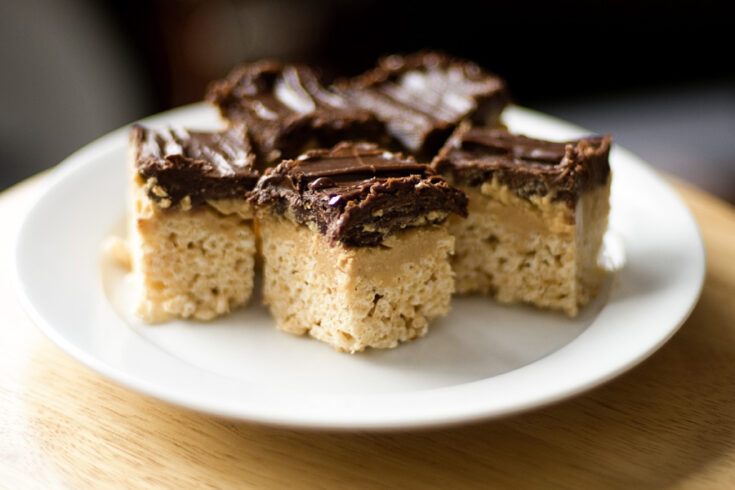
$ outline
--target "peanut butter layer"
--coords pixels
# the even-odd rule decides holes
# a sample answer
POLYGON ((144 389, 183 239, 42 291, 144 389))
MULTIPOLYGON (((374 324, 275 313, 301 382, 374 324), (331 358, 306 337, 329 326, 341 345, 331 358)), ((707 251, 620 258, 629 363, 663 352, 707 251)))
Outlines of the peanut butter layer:
POLYGON ((222 132, 207 132, 191 131, 181 128, 152 129, 136 124, 131 131, 130 137, 135 169, 140 177, 149 197, 164 209, 181 203, 183 207, 197 206, 209 200, 226 199, 237 199, 244 200, 257 181, 259 174, 254 167, 254 157, 243 127, 234 127, 222 132))
POLYGON ((223 80, 214 83, 208 88, 207 100, 218 107, 223 117, 231 121, 245 122, 263 165, 267 166, 283 158, 290 159, 311 148, 327 148, 345 140, 363 140, 381 143, 387 138, 384 126, 372 113, 355 107, 343 97, 322 85, 315 72, 306 66, 281 64, 273 61, 263 61, 240 66, 223 80))
POLYGON ((471 186, 479 186, 486 182, 494 181, 507 186, 520 197, 543 196, 550 194, 553 200, 565 201, 572 209, 583 192, 606 184, 610 171, 609 162, 610 136, 592 136, 566 142, 552 142, 513 134, 504 129, 473 127, 466 122, 461 124, 446 143, 432 163, 432 167, 438 172, 448 177, 454 183, 471 186))
POLYGON ((380 60, 377 67, 358 77, 337 83, 337 90, 355 106, 372 112, 385 124, 391 136, 398 140, 406 151, 418 157, 431 159, 461 120, 468 118, 478 124, 497 125, 500 114, 509 101, 505 83, 497 76, 487 73, 474 63, 449 57, 436 52, 420 52, 406 56, 393 55, 380 60))
POLYGON ((451 212, 466 217, 467 200, 464 194, 448 185, 442 177, 434 173, 427 165, 419 164, 412 158, 388 152, 372 144, 344 142, 329 150, 316 150, 308 152, 297 159, 286 161, 267 171, 256 187, 252 199, 257 207, 269 207, 273 213, 287 216, 300 223, 314 227, 334 245, 338 242, 348 246, 371 246, 380 244, 389 235, 403 228, 436 224, 444 221, 451 212))
POLYGON ((394 348, 400 343, 424 336, 432 319, 447 315, 454 286, 454 278, 448 259, 453 250, 454 240, 448 233, 445 225, 410 228, 392 235, 377 247, 354 247, 332 246, 324 236, 290 220, 265 212, 260 223, 263 263, 263 300, 269 307, 279 329, 297 335, 306 333, 342 351, 353 353, 369 348, 394 348))

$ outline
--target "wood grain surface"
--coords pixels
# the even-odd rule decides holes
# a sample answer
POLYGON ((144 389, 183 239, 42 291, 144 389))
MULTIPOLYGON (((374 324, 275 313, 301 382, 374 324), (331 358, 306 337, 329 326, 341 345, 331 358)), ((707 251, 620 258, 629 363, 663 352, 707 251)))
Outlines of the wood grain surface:
POLYGON ((116 385, 74 361, 49 342, 24 315, 11 288, 9 273, 14 231, 25 208, 37 192, 41 178, 37 177, 0 195, 0 488, 424 488, 735 488, 735 209, 678 181, 673 184, 694 212, 704 237, 708 261, 707 276, 702 297, 689 320, 669 343, 637 368, 591 392, 546 408, 504 419, 452 428, 408 432, 362 433, 299 431, 235 422, 182 409, 146 397, 116 385))

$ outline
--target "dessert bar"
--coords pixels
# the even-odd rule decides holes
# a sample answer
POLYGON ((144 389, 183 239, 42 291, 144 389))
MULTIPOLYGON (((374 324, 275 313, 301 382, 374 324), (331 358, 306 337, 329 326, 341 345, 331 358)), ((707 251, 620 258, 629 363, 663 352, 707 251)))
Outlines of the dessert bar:
POLYGON ((508 103, 509 99, 505 84, 500 78, 485 72, 476 64, 432 52, 422 52, 405 56, 393 55, 380 60, 377 67, 360 76, 342 81, 336 85, 336 89, 355 106, 372 112, 385 124, 390 135, 399 141, 404 150, 420 159, 430 160, 436 153, 462 119, 467 118, 478 124, 498 125, 500 113, 508 103))
POLYGON ((260 174, 254 169, 254 159, 244 128, 235 126, 223 132, 197 132, 177 128, 153 129, 135 125, 130 134, 130 151, 132 186, 129 215, 129 244, 133 273, 138 294, 137 313, 145 322, 158 322, 175 317, 209 320, 247 302, 252 292, 255 249, 252 206, 247 199, 260 174))
POLYGON ((315 150, 266 171, 252 194, 261 235, 264 266, 264 299, 281 330, 296 334, 308 334, 341 350, 355 353, 368 347, 391 348, 401 342, 425 335, 429 321, 448 312, 454 281, 448 258, 454 247, 454 238, 447 232, 446 219, 450 214, 465 215, 467 202, 463 193, 451 187, 428 167, 400 154, 389 153, 371 144, 345 142, 329 150, 315 150))
POLYGON ((388 56, 366 73, 325 86, 311 67, 263 61, 242 65, 209 87, 206 99, 217 107, 228 124, 227 130, 215 132, 133 127, 130 139, 132 192, 128 248, 138 294, 137 313, 146 322, 159 322, 175 317, 209 320, 247 302, 252 294, 256 253, 263 264, 263 299, 281 330, 296 334, 308 334, 342 351, 357 352, 369 347, 390 348, 425 334, 430 320, 447 314, 453 292, 491 294, 502 303, 522 302, 575 315, 597 292, 604 274, 597 262, 609 213, 610 171, 609 164, 610 136, 593 136, 565 142, 550 142, 510 133, 499 120, 510 99, 504 81, 471 62, 427 51, 404 56, 388 56))
POLYGON ((267 166, 283 159, 295 158, 309 148, 327 148, 345 140, 361 140, 384 143, 388 137, 383 124, 370 112, 352 107, 350 103, 341 96, 321 84, 313 70, 302 65, 284 65, 271 61, 263 61, 241 66, 233 71, 226 79, 213 83, 208 90, 207 100, 218 107, 222 116, 230 122, 244 122, 260 157, 260 165, 267 166))
POLYGON ((609 211, 610 171, 608 160, 610 137, 590 137, 562 143, 544 141, 513 134, 503 129, 476 128, 465 122, 452 135, 431 166, 469 196, 469 214, 466 220, 449 218, 450 233, 456 238, 456 250, 452 263, 456 275, 457 291, 461 293, 476 292, 493 293, 500 303, 524 302, 562 311, 572 316, 595 295, 604 274, 597 262, 609 211))

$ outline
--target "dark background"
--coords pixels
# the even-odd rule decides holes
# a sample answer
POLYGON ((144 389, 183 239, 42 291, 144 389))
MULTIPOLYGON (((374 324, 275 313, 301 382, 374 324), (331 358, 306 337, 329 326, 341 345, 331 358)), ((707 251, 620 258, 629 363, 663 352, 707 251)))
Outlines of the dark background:
POLYGON ((56 163, 82 145, 107 132, 143 116, 201 99, 208 81, 225 75, 235 63, 267 57, 318 64, 328 77, 358 73, 372 65, 379 55, 429 48, 472 59, 508 80, 515 102, 562 117, 596 132, 611 132, 619 142, 663 170, 685 178, 731 201, 735 201, 735 74, 732 58, 732 20, 723 1, 675 2, 653 1, 591 2, 574 1, 484 2, 442 2, 439 7, 428 7, 429 2, 365 1, 208 1, 96 2, 79 0, 34 0, 0 3, 0 108, 0 189, 56 163))

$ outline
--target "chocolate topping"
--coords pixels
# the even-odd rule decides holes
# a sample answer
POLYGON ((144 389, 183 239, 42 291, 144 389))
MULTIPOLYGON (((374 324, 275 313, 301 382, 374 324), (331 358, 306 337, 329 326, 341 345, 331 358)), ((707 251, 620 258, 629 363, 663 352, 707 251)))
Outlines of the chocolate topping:
POLYGON ((581 193, 589 189, 605 184, 610 172, 608 159, 611 139, 610 135, 589 137, 566 142, 551 142, 513 134, 503 129, 476 128, 464 122, 450 138, 432 163, 432 167, 441 174, 450 175, 453 182, 475 186, 496 178, 500 183, 507 185, 522 197, 551 194, 555 200, 563 200, 573 207, 581 193))
POLYGON ((260 155, 261 163, 266 166, 283 158, 294 158, 310 147, 330 147, 343 140, 367 140, 381 143, 386 141, 387 135, 383 124, 367 111, 355 108, 340 95, 322 85, 314 71, 305 66, 285 65, 271 61, 262 61, 235 69, 226 79, 214 83, 208 88, 207 100, 219 107, 222 116, 231 121, 244 121, 260 155))
POLYGON ((336 90, 358 107, 374 112, 380 120, 384 121, 390 134, 400 142, 406 150, 420 158, 432 158, 460 121, 467 118, 478 124, 497 125, 502 110, 508 104, 509 98, 504 82, 499 78, 484 71, 476 64, 432 52, 422 52, 406 56, 393 55, 380 60, 376 68, 354 79, 342 81, 336 85, 336 90))
POLYGON ((222 132, 205 132, 189 131, 182 128, 154 129, 136 125, 131 130, 130 139, 134 152, 135 163, 138 174, 146 181, 149 197, 158 202, 166 202, 166 207, 175 205, 188 195, 192 206, 198 205, 209 199, 238 198, 244 200, 257 181, 259 174, 254 168, 254 157, 243 128, 237 126, 222 132))
POLYGON ((376 246, 392 233, 403 228, 443 222, 450 211, 466 217, 467 198, 463 193, 449 186, 441 176, 437 175, 426 165, 416 163, 413 158, 385 151, 372 144, 344 142, 329 150, 312 150, 295 160, 285 161, 274 168, 267 170, 254 191, 252 200, 259 206, 270 206, 272 211, 278 214, 290 213, 298 223, 313 224, 333 244, 339 242, 348 246, 376 246))

